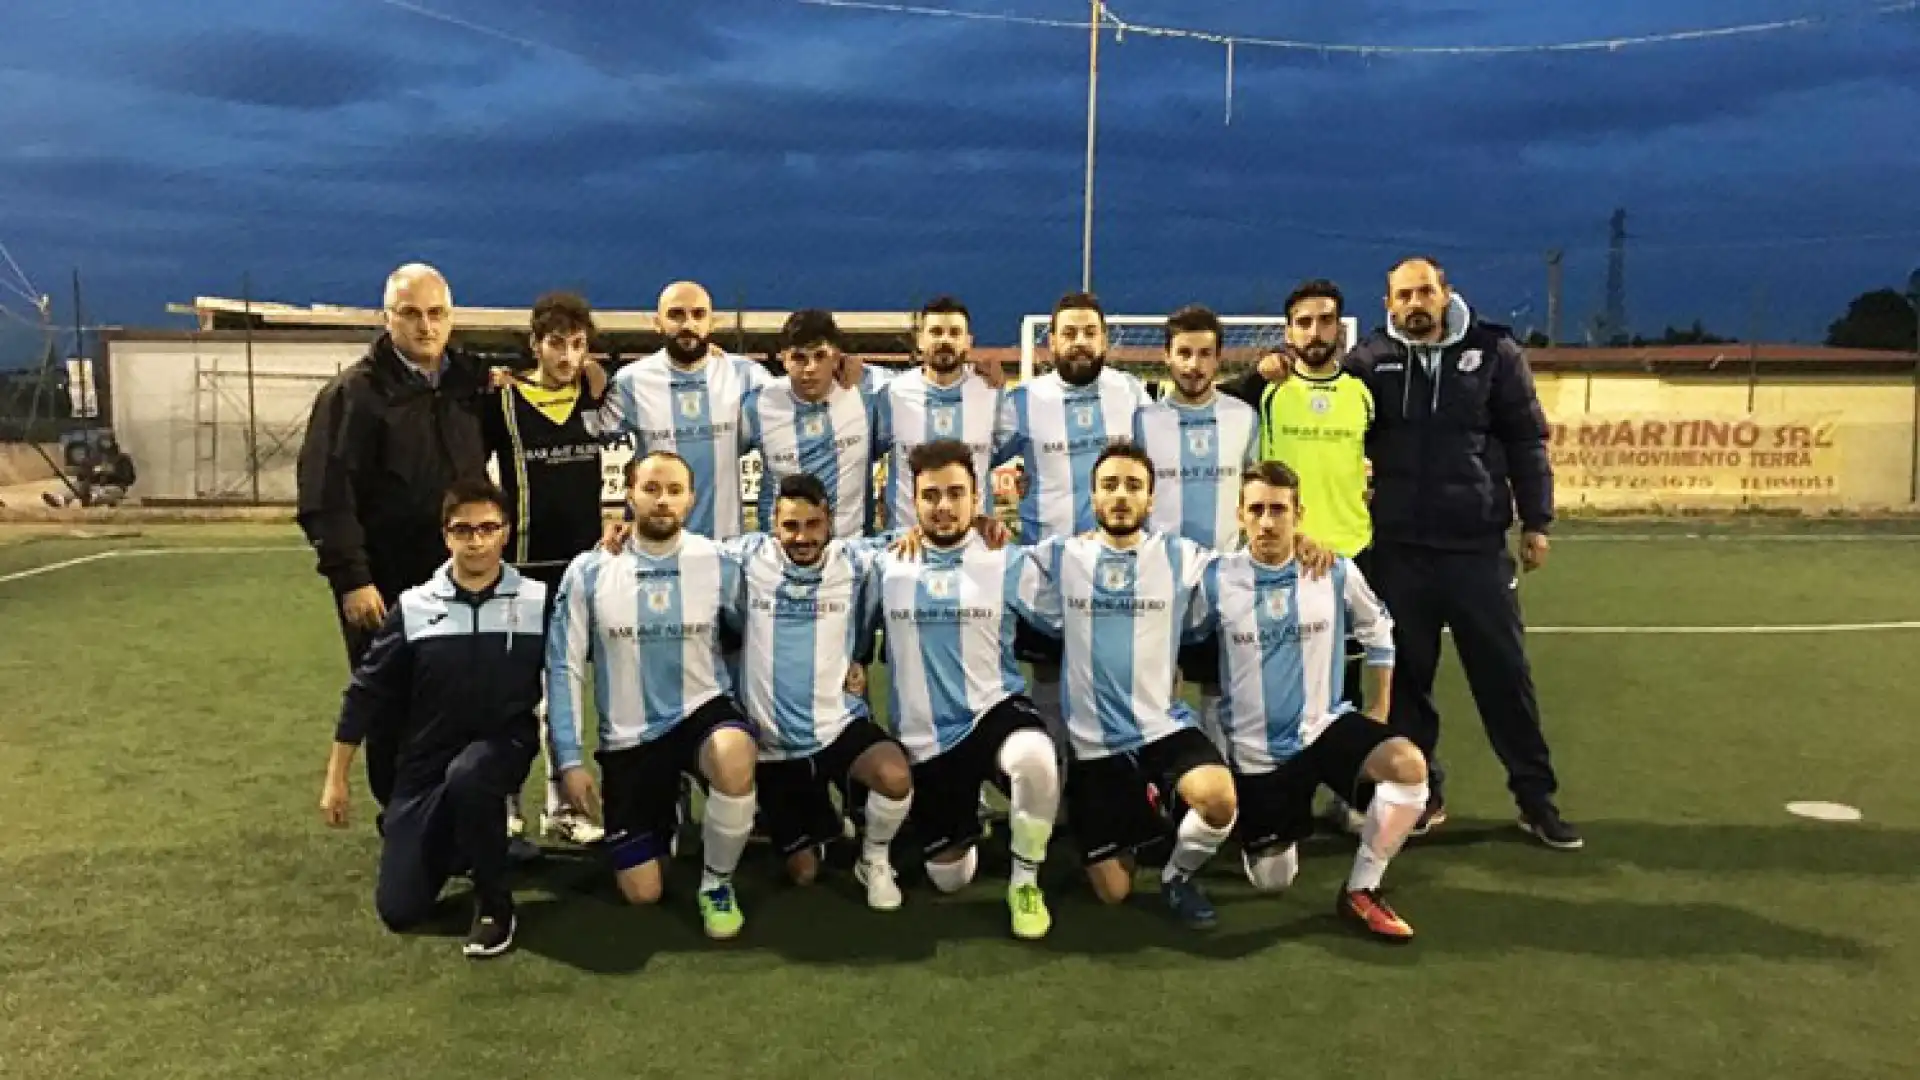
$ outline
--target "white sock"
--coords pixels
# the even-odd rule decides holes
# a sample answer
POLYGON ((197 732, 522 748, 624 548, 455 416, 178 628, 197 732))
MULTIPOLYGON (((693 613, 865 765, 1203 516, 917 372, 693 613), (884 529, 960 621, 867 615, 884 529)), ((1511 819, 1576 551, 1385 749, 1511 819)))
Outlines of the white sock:
POLYGON ((1377 784, 1346 887, 1350 891, 1378 889, 1388 865, 1401 847, 1426 805, 1429 792, 1427 783, 1411 784, 1383 782, 1377 784))
POLYGON ((863 842, 863 860, 874 865, 888 865, 890 861, 890 844, 907 818, 913 799, 911 789, 904 798, 896 800, 885 797, 876 790, 870 790, 865 803, 866 810, 865 831, 863 842))
POLYGON ((758 793, 750 792, 744 796, 730 796, 715 790, 708 794, 702 825, 702 841, 704 865, 700 889, 704 892, 728 883, 745 849, 753 823, 758 793))
POLYGON ((1015 887, 1037 885, 1038 866, 1044 861, 1061 794, 1060 773, 1053 741, 1043 731, 1024 729, 1012 734, 1003 742, 997 755, 1000 768, 1011 779, 1010 845, 1012 857, 1010 884, 1015 887))
POLYGON ((1208 824, 1195 810, 1189 809, 1178 826, 1175 850, 1163 870, 1163 883, 1188 879, 1208 861, 1231 834, 1233 822, 1222 828, 1216 828, 1208 824))

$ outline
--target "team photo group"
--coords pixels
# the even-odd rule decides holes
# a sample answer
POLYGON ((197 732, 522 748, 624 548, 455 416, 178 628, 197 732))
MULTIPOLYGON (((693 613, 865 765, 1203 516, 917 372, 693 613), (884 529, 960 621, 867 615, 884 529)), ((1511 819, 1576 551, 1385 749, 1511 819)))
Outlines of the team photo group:
POLYGON ((385 283, 385 333, 316 397, 299 460, 299 521, 330 587, 351 667, 322 784, 321 815, 334 828, 350 824, 354 758, 363 757, 381 845, 373 900, 380 920, 398 932, 433 920, 452 878, 471 882, 470 958, 504 954, 515 939, 514 871, 540 838, 598 852, 628 903, 654 905, 697 822, 697 910, 709 938, 734 939, 775 883, 734 879, 744 851, 763 839, 796 885, 814 881, 845 842, 859 890, 876 913, 914 906, 894 862, 907 856, 934 892, 957 893, 980 875, 982 837, 1005 827, 1007 915, 1015 938, 1044 938, 1053 920, 1039 877, 1050 850, 1077 857, 1098 900, 1121 904, 1150 872, 1169 917, 1199 929, 1219 921, 1198 874, 1226 846, 1256 891, 1285 892, 1317 826, 1357 836, 1334 911, 1359 932, 1396 943, 1415 935, 1381 889, 1402 844, 1447 820, 1433 684, 1447 629, 1490 744, 1505 769, 1521 828, 1548 849, 1578 850, 1582 837, 1563 817, 1524 645, 1518 579, 1547 562, 1553 498, 1545 419, 1520 347, 1506 329, 1477 318, 1432 258, 1413 257, 1387 271, 1383 328, 1347 348, 1342 290, 1318 279, 1287 297, 1284 338, 1249 372, 1221 381, 1222 321, 1197 304, 1166 318, 1164 393, 1109 364, 1108 318, 1090 293, 1061 296, 1048 326, 1049 370, 1010 387, 997 361, 975 357, 969 311, 951 296, 925 303, 916 317, 917 368, 889 373, 849 352, 830 311, 794 311, 769 365, 716 346, 709 293, 690 281, 667 286, 654 314, 663 349, 609 371, 593 358, 594 313, 580 296, 553 292, 531 309, 529 371, 488 366, 451 346, 456 314, 448 281, 421 263, 400 267, 385 283), (602 451, 628 444, 622 514, 602 514, 602 451), (995 514, 994 469, 1018 468, 1017 524, 995 514), (547 793, 536 831, 518 797, 536 767, 547 793), (742 457, 760 460, 757 498, 743 494, 742 457))

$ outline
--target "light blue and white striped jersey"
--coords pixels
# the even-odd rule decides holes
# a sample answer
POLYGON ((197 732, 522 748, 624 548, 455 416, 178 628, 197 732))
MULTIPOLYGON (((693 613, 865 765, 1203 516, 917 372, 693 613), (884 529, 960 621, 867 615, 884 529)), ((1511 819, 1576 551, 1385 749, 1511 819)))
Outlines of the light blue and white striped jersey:
POLYGON ((1245 550, 1219 558, 1205 572, 1200 625, 1220 631, 1220 747, 1234 770, 1249 774, 1269 772, 1310 745, 1347 705, 1342 701, 1348 625, 1364 646, 1366 665, 1389 668, 1394 663, 1393 622, 1352 561, 1338 557, 1331 571, 1320 578, 1302 577, 1294 560, 1276 568, 1258 562, 1245 550))
POLYGON ((1069 386, 1053 371, 1020 384, 1005 395, 995 431, 995 465, 1019 457, 1025 471, 1025 488, 1019 503, 1020 542, 1032 546, 1050 537, 1074 535, 1094 529, 1091 476, 1093 463, 1108 443, 1132 437, 1134 413, 1151 402, 1143 386, 1136 377, 1107 366, 1087 387, 1069 386))
POLYGON ((1158 531, 1145 531, 1133 549, 1113 549, 1097 534, 1051 539, 1031 550, 1030 560, 1038 573, 1021 579, 1022 596, 1040 624, 1063 638, 1062 706, 1073 756, 1084 761, 1127 752, 1198 724, 1188 708, 1173 697, 1177 657, 1182 640, 1197 615, 1206 568, 1217 556, 1191 541, 1158 531))
POLYGON ((755 532, 727 544, 728 558, 739 560, 740 579, 727 604, 728 622, 743 636, 739 701, 760 732, 760 761, 807 758, 828 747, 851 723, 871 716, 864 698, 844 692, 844 683, 860 642, 872 642, 874 630, 865 623, 867 606, 863 595, 874 544, 830 541, 820 562, 811 568, 793 565, 776 538, 755 532))
MULTIPOLYGON (((1027 688, 1013 653, 1017 615, 1035 618, 1022 598, 1021 579, 1038 575, 1025 549, 1014 547, 992 550, 973 532, 951 549, 925 548, 919 561, 909 561, 884 550, 874 560, 868 598, 870 624, 884 628, 890 675, 890 726, 915 764, 934 759, 966 738, 984 713, 1027 688)), ((1037 586, 1029 580, 1029 596, 1037 586)))
POLYGON ((573 559, 560 584, 548 632, 547 662, 550 751, 557 770, 582 763, 582 751, 576 733, 582 717, 590 667, 601 749, 616 750, 657 740, 699 707, 732 689, 718 654, 722 598, 738 591, 738 570, 710 539, 682 531, 675 551, 662 557, 648 554, 631 541, 618 555, 597 547, 573 559))
POLYGON ((743 405, 743 448, 759 449, 763 464, 758 497, 759 528, 770 531, 780 480, 802 472, 817 476, 827 488, 835 537, 854 540, 864 535, 871 521, 874 453, 873 401, 860 390, 835 385, 823 402, 804 402, 793 394, 789 380, 783 377, 749 393, 743 405))
POLYGON ((1258 458, 1259 420, 1256 410, 1242 401, 1216 392, 1212 401, 1200 406, 1182 405, 1167 398, 1143 408, 1136 414, 1133 441, 1145 450, 1154 463, 1155 481, 1151 526, 1223 552, 1239 549, 1243 541, 1237 513, 1242 470, 1258 458))
POLYGON ((931 382, 920 368, 896 377, 876 400, 876 446, 890 453, 885 501, 890 529, 906 529, 918 524, 909 457, 918 446, 933 441, 954 440, 966 443, 973 453, 976 491, 983 496, 981 512, 992 514, 994 429, 999 417, 1002 393, 968 370, 954 386, 940 387, 931 382))
POLYGON ((722 353, 710 356, 697 370, 686 371, 674 365, 663 350, 625 366, 613 376, 602 407, 584 418, 590 434, 606 439, 632 435, 636 457, 658 450, 675 452, 687 461, 693 476, 694 503, 684 526, 689 532, 722 540, 739 535, 743 527, 741 499, 741 402, 749 391, 772 381, 763 367, 748 358, 722 353))
POLYGON ((876 364, 866 362, 862 369, 861 390, 869 396, 877 395, 887 387, 895 379, 899 377, 899 373, 876 364))

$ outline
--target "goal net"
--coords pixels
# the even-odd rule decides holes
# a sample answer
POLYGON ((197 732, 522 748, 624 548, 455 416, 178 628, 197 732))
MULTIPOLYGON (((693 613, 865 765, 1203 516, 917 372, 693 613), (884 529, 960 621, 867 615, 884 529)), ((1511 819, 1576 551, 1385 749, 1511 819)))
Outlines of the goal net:
MULTIPOLYGON (((1109 361, 1151 383, 1165 379, 1164 315, 1108 315, 1109 361)), ((1221 316, 1223 336, 1220 372, 1223 380, 1237 375, 1256 363, 1261 356, 1284 345, 1285 317, 1277 315, 1255 316, 1221 316)), ((1028 379, 1051 368, 1048 346, 1049 315, 1028 315, 1022 319, 1020 342, 1021 354, 1020 379, 1028 379)), ((1343 319, 1345 331, 1343 349, 1351 349, 1358 339, 1358 320, 1350 317, 1343 319)))

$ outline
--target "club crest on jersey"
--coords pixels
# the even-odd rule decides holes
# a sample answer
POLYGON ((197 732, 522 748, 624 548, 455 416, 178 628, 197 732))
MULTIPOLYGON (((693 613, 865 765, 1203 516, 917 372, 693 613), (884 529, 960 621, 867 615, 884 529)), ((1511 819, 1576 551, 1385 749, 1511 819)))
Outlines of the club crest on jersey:
POLYGON ((648 609, 656 613, 664 613, 669 609, 671 597, 669 589, 663 585, 650 585, 645 588, 648 609))
POLYGON ((1309 407, 1312 412, 1324 415, 1330 412, 1333 406, 1333 401, 1331 396, 1323 392, 1318 392, 1309 397, 1309 407))
POLYGON ((1277 589, 1268 593, 1265 599, 1267 614, 1270 618, 1276 619, 1285 618, 1288 609, 1287 596, 1285 591, 1277 589))
POLYGON ((824 436, 826 425, 825 417, 817 414, 804 418, 801 425, 803 434, 809 438, 818 438, 824 436))
POLYGON ((1478 369, 1481 365, 1483 357, 1482 349, 1468 349, 1461 355, 1456 368, 1463 373, 1469 373, 1478 369))
POLYGON ((698 418, 701 413, 701 393, 697 391, 684 391, 677 394, 680 413, 686 418, 698 418))
POLYGON ((1202 427, 1187 431, 1187 439, 1190 452, 1196 455, 1204 455, 1211 452, 1213 431, 1202 427))
POLYGON ((937 436, 948 437, 954 433, 956 425, 956 410, 950 407, 934 409, 931 414, 931 429, 937 436))
POLYGON ((1090 428, 1094 425, 1095 411, 1091 405, 1077 405, 1072 410, 1075 425, 1080 428, 1090 428))
POLYGON ((926 578, 928 596, 935 599, 948 600, 954 595, 957 573, 950 570, 930 571, 926 578))
POLYGON ((1112 592, 1124 591, 1130 585, 1132 576, 1130 567, 1121 563, 1110 563, 1100 567, 1100 581, 1102 589, 1112 592))

